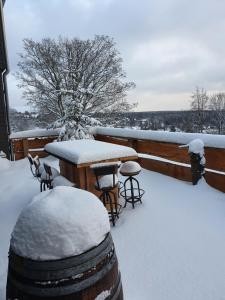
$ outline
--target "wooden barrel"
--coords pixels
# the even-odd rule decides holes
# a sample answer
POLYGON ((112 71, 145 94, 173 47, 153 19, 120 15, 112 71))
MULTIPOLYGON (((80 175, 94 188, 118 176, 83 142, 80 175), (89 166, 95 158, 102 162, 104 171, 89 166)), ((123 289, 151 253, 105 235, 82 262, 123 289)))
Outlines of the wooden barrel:
POLYGON ((118 263, 112 238, 110 232, 104 240, 96 247, 82 254, 64 259, 48 261, 35 261, 16 255, 10 248, 9 255, 9 259, 7 285, 7 292, 6 299, 32 300, 35 299, 65 299, 84 300, 104 299, 123 300, 123 294, 120 274, 118 270, 118 263))

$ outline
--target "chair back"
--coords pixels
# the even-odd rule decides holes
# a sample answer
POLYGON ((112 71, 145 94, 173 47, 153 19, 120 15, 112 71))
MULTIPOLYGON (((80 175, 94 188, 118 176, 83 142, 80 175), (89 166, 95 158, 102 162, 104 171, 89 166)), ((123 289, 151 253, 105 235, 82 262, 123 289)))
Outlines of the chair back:
POLYGON ((45 179, 49 180, 52 179, 52 171, 50 166, 45 163, 44 162, 44 167, 47 177, 46 175, 47 178, 45 179))
POLYGON ((116 185, 116 176, 118 172, 118 164, 111 164, 109 165, 100 165, 92 166, 92 169, 95 175, 98 188, 100 189, 99 181, 100 177, 107 175, 113 175, 113 187, 117 186, 116 185))
POLYGON ((41 175, 40 172, 39 168, 41 164, 38 156, 35 156, 34 160, 33 158, 33 163, 35 167, 35 172, 37 177, 41 175))
POLYGON ((33 166, 34 165, 33 158, 29 152, 27 155, 27 157, 31 166, 33 166))

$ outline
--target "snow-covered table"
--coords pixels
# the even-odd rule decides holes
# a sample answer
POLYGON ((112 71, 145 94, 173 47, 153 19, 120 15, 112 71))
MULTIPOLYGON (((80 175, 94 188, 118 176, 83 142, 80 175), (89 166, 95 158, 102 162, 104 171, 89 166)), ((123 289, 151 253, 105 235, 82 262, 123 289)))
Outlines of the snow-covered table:
POLYGON ((119 161, 136 160, 138 156, 137 152, 132 148, 104 142, 93 140, 80 140, 57 142, 50 143, 45 146, 45 151, 50 154, 60 159, 60 173, 68 179, 76 184, 76 187, 90 191, 99 196, 99 192, 97 192, 94 186, 95 181, 95 177, 92 170, 91 171, 90 165, 101 162, 108 162, 119 161))

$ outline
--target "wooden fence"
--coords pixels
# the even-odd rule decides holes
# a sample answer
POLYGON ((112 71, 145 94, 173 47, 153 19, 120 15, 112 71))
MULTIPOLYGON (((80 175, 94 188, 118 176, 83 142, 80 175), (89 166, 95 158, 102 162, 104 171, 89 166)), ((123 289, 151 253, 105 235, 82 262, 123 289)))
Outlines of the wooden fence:
MULTIPOLYGON (((95 137, 96 140, 118 144, 133 147, 138 153, 142 153, 150 155, 149 157, 139 157, 139 162, 143 168, 157 172, 182 180, 191 182, 190 160, 187 148, 179 148, 180 144, 167 142, 129 138, 100 134, 96 134, 95 137), (150 156, 156 156, 170 161, 156 159, 150 156)), ((223 148, 205 147, 206 167, 206 172, 205 179, 209 185, 225 193, 225 149, 223 148)))
MULTIPOLYGON (((189 157, 187 148, 178 148, 182 144, 176 143, 159 141, 147 139, 129 138, 122 136, 115 136, 108 134, 99 134, 96 130, 95 137, 96 140, 132 147, 139 153, 147 154, 148 156, 140 155, 139 162, 143 168, 157 172, 182 180, 191 182, 190 158, 189 157), (161 157, 162 159, 152 157, 152 156, 161 157)), ((205 177, 208 184, 221 191, 225 192, 225 149, 216 147, 205 147, 206 167, 206 173, 205 177)), ((15 160, 26 157, 28 151, 33 156, 38 155, 43 158, 46 154, 43 150, 44 146, 57 138, 57 135, 48 136, 44 136, 20 138, 11 138, 11 141, 14 154, 15 160)))
POLYGON ((43 149, 45 145, 52 142, 56 139, 57 139, 57 136, 48 136, 46 137, 24 138, 11 138, 11 143, 13 151, 14 159, 16 160, 21 159, 27 156, 28 152, 33 156, 39 155, 37 156, 42 157, 48 156, 47 155, 47 153, 43 149))

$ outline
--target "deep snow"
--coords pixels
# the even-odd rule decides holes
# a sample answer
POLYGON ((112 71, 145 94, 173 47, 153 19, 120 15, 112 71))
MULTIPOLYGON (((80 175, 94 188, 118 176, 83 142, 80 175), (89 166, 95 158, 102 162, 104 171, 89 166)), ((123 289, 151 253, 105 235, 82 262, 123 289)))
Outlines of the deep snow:
MULTIPOLYGON (((138 177, 142 186, 146 191, 143 200, 143 204, 137 204, 134 210, 128 205, 123 211, 112 233, 115 244, 122 275, 123 288, 126 300, 215 300, 225 300, 225 261, 224 257, 225 247, 224 229, 225 225, 225 194, 211 188, 203 181, 196 186, 153 172, 142 170, 138 177)), ((30 202, 33 196, 39 193, 39 182, 31 175, 27 159, 13 163, 9 168, 0 171, 0 293, 0 299, 5 300, 5 287, 7 271, 7 255, 11 231, 21 210, 30 202)), ((51 164, 55 166, 57 162, 51 161, 51 164)))
POLYGON ((110 229, 109 221, 107 211, 103 204, 95 195, 84 190, 66 186, 58 186, 51 190, 45 191, 35 196, 31 202, 24 208, 17 221, 12 234, 11 242, 11 246, 15 253, 21 256, 36 260, 51 260, 60 259, 80 254, 96 246, 102 242, 110 229))
POLYGON ((69 161, 75 164, 80 164, 84 163, 95 162, 110 159, 119 159, 120 157, 133 156, 137 156, 137 152, 133 148, 125 146, 98 141, 89 139, 85 139, 81 140, 74 140, 58 142, 50 143, 45 146, 44 149, 52 154, 69 161))

